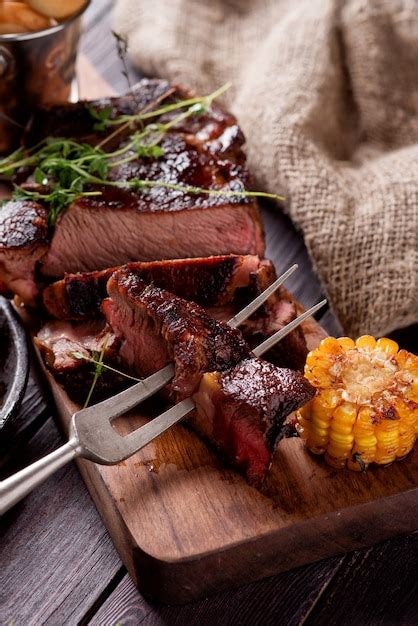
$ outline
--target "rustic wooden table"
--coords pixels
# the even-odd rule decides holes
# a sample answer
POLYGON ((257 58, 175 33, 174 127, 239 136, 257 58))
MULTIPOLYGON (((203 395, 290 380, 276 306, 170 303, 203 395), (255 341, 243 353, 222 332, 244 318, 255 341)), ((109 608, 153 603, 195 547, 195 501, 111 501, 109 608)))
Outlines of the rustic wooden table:
MULTIPOLYGON (((135 588, 117 554, 74 464, 59 472, 12 510, 2 520, 1 541, 0 624, 26 625, 31 624, 124 624, 180 624, 231 624, 284 624, 351 624, 418 624, 417 589, 417 535, 396 538, 369 549, 328 559, 185 606, 155 606, 144 599, 135 588)), ((57 447, 62 439, 53 420, 53 407, 34 370, 19 418, 24 439, 18 446, 18 455, 11 449, 1 451, 3 460, 2 474, 7 475, 57 447)), ((284 216, 265 212, 265 219, 269 252, 280 269, 296 261, 302 266, 298 276, 289 286, 307 307, 319 298, 320 287, 313 273, 302 241, 284 216)), ((110 0, 96 0, 87 12, 82 48, 85 55, 116 91, 123 91, 126 85, 110 31, 110 0)), ((394 334, 404 347, 417 351, 417 326, 394 334)), ((338 326, 329 311, 321 320, 331 332, 338 332, 338 326)))

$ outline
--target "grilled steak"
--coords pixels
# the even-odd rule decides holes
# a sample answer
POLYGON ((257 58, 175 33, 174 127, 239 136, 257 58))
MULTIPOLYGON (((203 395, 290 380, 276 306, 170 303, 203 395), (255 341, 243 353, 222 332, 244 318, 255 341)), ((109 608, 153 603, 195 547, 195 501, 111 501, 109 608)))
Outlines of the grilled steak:
MULTIPOLYGON (((218 196, 192 196, 181 191, 162 188, 134 192, 118 189, 103 189, 100 197, 83 197, 70 206, 59 219, 51 241, 50 248, 42 266, 42 273, 49 277, 60 277, 66 272, 88 271, 126 263, 132 261, 207 256, 214 254, 264 254, 264 245, 259 211, 254 202, 240 200, 218 196), (117 237, 109 237, 109 233, 117 233, 117 237)), ((151 168, 151 164, 144 164, 142 177, 182 184, 215 187, 218 174, 212 155, 206 155, 207 161, 199 155, 200 166, 191 162, 184 145, 177 155, 167 153, 158 165, 155 172, 144 171, 151 168), (213 170, 213 182, 203 180, 203 170, 213 170)), ((227 175, 219 184, 228 190, 234 185, 227 175)), ((141 173, 132 171, 126 178, 133 178, 141 173)), ((119 174, 117 180, 124 179, 119 174)))
MULTIPOLYGON (((60 137, 72 137, 83 143, 95 144, 110 134, 106 129, 101 131, 94 128, 94 120, 90 111, 93 109, 99 113, 106 109, 110 110, 109 118, 113 119, 121 115, 131 115, 141 111, 148 111, 153 109, 161 102, 167 103, 175 100, 174 95, 176 91, 176 87, 171 86, 167 81, 159 79, 144 79, 134 88, 133 92, 114 98, 107 97, 88 102, 82 101, 49 107, 38 110, 33 117, 26 143, 35 144, 47 136, 60 137)), ((120 133, 116 140, 120 143, 120 133)), ((128 128, 124 136, 130 133, 128 128)))
MULTIPOLYGON (((127 268, 145 282, 168 290, 179 296, 193 301, 203 306, 221 306, 232 301, 239 290, 248 290, 251 283, 251 276, 261 268, 271 264, 260 260, 258 256, 250 255, 242 256, 234 255, 192 259, 182 259, 127 264, 127 268)), ((58 319, 77 319, 90 318, 101 314, 102 301, 107 295, 106 284, 110 277, 119 267, 88 273, 66 274, 63 279, 52 284, 43 291, 43 299, 44 305, 49 314, 58 319)))
MULTIPOLYGON (((264 310, 260 311, 244 323, 241 330, 248 344, 253 348, 295 319, 298 314, 297 306, 295 300, 285 288, 281 287, 268 301, 264 310)), ((282 367, 288 367, 295 370, 303 371, 308 351, 303 327, 299 326, 286 336, 269 351, 263 358, 282 367)))
MULTIPOLYGON (((84 402, 92 382, 95 368, 92 363, 82 358, 75 356, 75 354, 89 358, 97 358, 104 348, 103 361, 117 367, 119 363, 118 351, 120 343, 115 335, 102 319, 93 321, 74 323, 62 321, 55 321, 49 322, 42 327, 35 339, 35 343, 39 349, 48 368, 62 385, 73 399, 79 402, 84 402)), ((94 402, 118 390, 127 385, 127 379, 104 368, 94 388, 94 402)))
POLYGON ((34 304, 38 291, 35 273, 37 264, 47 251, 48 247, 48 233, 47 210, 38 203, 30 201, 17 200, 6 203, 0 210, 0 292, 4 295, 18 295, 20 299, 30 304, 34 304))
POLYGON ((189 396, 198 388, 202 372, 216 370, 223 371, 238 362, 249 354, 249 349, 240 332, 210 317, 202 307, 178 297, 163 289, 147 285, 128 269, 122 269, 113 273, 108 283, 108 291, 110 298, 103 301, 103 308, 107 321, 117 336, 121 337, 120 356, 127 366, 140 376, 149 376, 173 360, 175 365, 175 375, 171 387, 178 399, 189 396))
MULTIPOLYGON (((157 187, 132 189, 100 186, 90 187, 103 195, 91 197, 80 197, 61 214, 49 239, 49 245, 37 259, 40 274, 48 279, 62 277, 65 272, 98 270, 134 261, 206 256, 214 254, 264 254, 264 242, 259 210, 255 200, 236 196, 187 193, 177 188, 157 187)), ((242 149, 243 137, 235 118, 213 105, 208 112, 173 125, 161 141, 162 157, 135 156, 134 160, 114 167, 109 172, 109 181, 127 182, 136 178, 173 185, 190 186, 228 192, 245 190, 251 183, 242 149)), ((87 109, 111 107, 111 117, 127 111, 131 113, 143 111, 144 107, 155 107, 167 93, 166 104, 184 96, 183 90, 155 80, 141 82, 136 92, 123 97, 49 109, 34 126, 53 135, 74 137, 92 142, 103 138, 103 132, 94 130, 95 121, 87 109), (74 114, 80 122, 80 127, 74 123, 74 114)), ((5 227, 0 253, 0 265, 5 266, 4 258, 10 253, 9 243, 11 224, 21 218, 26 225, 33 218, 33 203, 10 203, 0 210, 5 227)), ((13 285, 19 283, 20 296, 32 303, 34 294, 33 266, 29 280, 18 259, 16 268, 8 272, 0 271, 2 290, 13 290, 13 285), (31 286, 22 286, 27 279, 31 286)), ((39 233, 29 230, 25 234, 26 246, 38 249, 39 233)), ((29 172, 25 172, 30 188, 37 187, 29 172)), ((166 122, 173 118, 174 112, 154 120, 166 122)), ((127 137, 122 133, 117 137, 120 143, 126 142, 127 137)), ((42 245, 48 244, 46 235, 42 245)))
MULTIPOLYGON (((194 301, 204 306, 215 319, 227 321, 276 279, 276 273, 271 262, 251 255, 244 256, 231 255, 198 259, 169 260, 149 263, 140 262, 127 265, 128 269, 147 282, 166 289, 181 297, 194 301)), ((78 319, 89 318, 100 314, 102 300, 107 296, 106 283, 117 267, 97 272, 70 274, 46 288, 43 293, 44 306, 52 316, 61 319, 78 319)), ((296 304, 291 295, 282 287, 248 320, 242 325, 241 330, 247 342, 253 347, 288 323, 296 317, 296 304)), ((266 358, 278 365, 301 370, 304 366, 307 350, 304 334, 302 328, 297 328, 272 349, 266 358)))
POLYGON ((193 397, 196 403, 196 410, 190 420, 191 426, 216 447, 231 464, 239 468, 246 476, 250 484, 260 487, 271 462, 274 449, 281 436, 281 429, 285 419, 290 413, 308 402, 314 396, 314 389, 302 375, 289 369, 282 369, 260 359, 254 357, 245 359, 227 371, 204 373, 198 390, 193 397))

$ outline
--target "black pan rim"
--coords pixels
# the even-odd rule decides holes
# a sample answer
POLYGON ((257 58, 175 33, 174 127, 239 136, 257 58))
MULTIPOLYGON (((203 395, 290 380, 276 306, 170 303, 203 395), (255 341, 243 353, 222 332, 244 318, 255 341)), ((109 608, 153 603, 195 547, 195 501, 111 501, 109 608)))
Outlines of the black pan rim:
POLYGON ((10 426, 20 407, 25 391, 28 377, 29 365, 29 361, 28 344, 25 331, 19 318, 10 301, 5 298, 0 296, 0 312, 4 317, 6 325, 10 334, 10 349, 14 352, 16 361, 13 375, 6 385, 6 390, 4 403, 0 410, 0 433, 3 433, 10 426))

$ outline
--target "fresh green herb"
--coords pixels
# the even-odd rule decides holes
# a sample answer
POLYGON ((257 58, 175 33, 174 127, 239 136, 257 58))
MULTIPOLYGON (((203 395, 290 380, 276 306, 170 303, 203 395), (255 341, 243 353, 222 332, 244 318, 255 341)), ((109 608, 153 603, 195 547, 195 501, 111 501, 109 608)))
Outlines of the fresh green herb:
POLYGON ((366 470, 366 465, 363 459, 362 458, 361 453, 357 452, 355 452, 352 456, 352 460, 354 463, 358 463, 362 472, 365 472, 366 470))
POLYGON ((225 85, 206 97, 193 98, 165 105, 153 111, 144 112, 131 116, 123 115, 115 119, 110 120, 110 106, 99 110, 89 108, 90 113, 100 129, 116 123, 118 128, 97 146, 77 142, 70 139, 49 137, 25 151, 17 150, 0 161, 0 175, 12 176, 22 167, 32 168, 35 182, 39 185, 38 189, 29 189, 16 185, 13 197, 41 201, 49 207, 49 224, 52 228, 61 214, 76 198, 102 195, 102 190, 90 186, 104 186, 143 190, 159 187, 194 195, 213 195, 229 197, 259 197, 283 200, 281 196, 263 192, 227 189, 207 189, 193 186, 173 184, 165 181, 133 178, 127 181, 117 181, 107 180, 110 170, 140 158, 161 158, 164 154, 164 148, 160 145, 166 133, 172 128, 191 116, 200 115, 210 108, 214 99, 221 95, 229 86, 225 85), (104 143, 134 122, 141 122, 151 120, 144 127, 131 133, 129 139, 118 149, 107 152, 103 150, 104 143), (153 118, 180 109, 184 109, 165 123, 154 121, 153 118))
MULTIPOLYGON (((103 361, 109 338, 109 333, 104 339, 103 345, 100 352, 93 351, 93 356, 91 360, 95 365, 93 378, 92 383, 87 396, 86 400, 84 404, 85 409, 89 404, 94 390, 96 386, 98 380, 102 374, 104 366, 103 361)), ((76 353, 84 358, 81 353, 76 353)))
POLYGON ((49 193, 41 193, 37 191, 32 191, 16 186, 13 195, 13 199, 22 199, 46 202, 49 208, 48 217, 48 223, 50 227, 54 226, 61 212, 65 210, 70 203, 80 197, 98 196, 102 195, 100 191, 91 191, 87 192, 81 191, 80 180, 74 180, 71 184, 70 189, 61 189, 57 188, 49 193))
POLYGON ((102 131, 106 130, 112 109, 111 106, 109 106, 102 109, 96 109, 93 107, 87 107, 87 109, 92 118, 97 121, 93 124, 93 129, 97 131, 102 131))
POLYGON ((248 197, 259 197, 276 200, 284 200, 284 197, 275 194, 264 192, 242 190, 220 189, 210 189, 192 186, 168 183, 163 181, 156 181, 136 179, 135 178, 123 183, 118 184, 118 186, 127 186, 132 189, 137 190, 147 188, 156 188, 160 187, 193 195, 200 195, 219 196, 243 198, 248 197))
POLYGON ((141 379, 134 377, 115 368, 108 365, 103 362, 99 362, 96 357, 97 353, 93 352, 94 356, 92 357, 85 356, 85 355, 78 351, 75 351, 70 353, 73 357, 80 360, 84 360, 95 364, 100 367, 111 371, 117 374, 139 383, 141 379))
MULTIPOLYGON (((180 109, 188 109, 182 115, 182 119, 191 115, 197 116, 202 114, 210 108, 214 100, 218 98, 230 88, 230 83, 226 83, 220 88, 208 95, 181 100, 164 105, 156 109, 149 111, 141 111, 135 114, 124 114, 110 120, 110 115, 101 117, 101 113, 91 107, 88 109, 93 118, 98 121, 101 125, 98 130, 102 130, 107 127, 114 126, 123 126, 124 128, 153 119, 180 109)), ((169 122, 169 128, 180 121, 176 119, 169 122)))

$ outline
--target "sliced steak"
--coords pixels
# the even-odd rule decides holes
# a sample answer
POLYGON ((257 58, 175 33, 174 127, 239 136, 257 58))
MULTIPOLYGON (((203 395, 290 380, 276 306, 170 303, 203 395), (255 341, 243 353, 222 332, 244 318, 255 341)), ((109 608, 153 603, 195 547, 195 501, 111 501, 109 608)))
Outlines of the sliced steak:
POLYGON ((249 354, 249 349, 240 332, 210 317, 201 306, 178 297, 163 289, 146 285, 139 277, 125 268, 113 273, 108 283, 108 291, 110 298, 103 301, 103 308, 107 321, 116 334, 121 338, 120 356, 127 366, 139 376, 148 376, 173 361, 175 366, 175 375, 171 387, 178 399, 189 396, 197 389, 203 372, 215 370, 223 371, 238 362, 249 354))
MULTIPOLYGON (((154 109, 161 101, 168 102, 177 89, 163 79, 142 79, 132 91, 125 95, 111 98, 104 98, 92 101, 80 101, 63 105, 57 105, 38 110, 33 117, 26 141, 29 144, 36 144, 46 136, 74 138, 81 142, 95 144, 110 134, 108 130, 97 130, 94 126, 96 121, 91 111, 101 112, 106 109, 110 110, 109 119, 114 119, 121 115, 131 115, 141 111, 148 111, 154 109)), ((117 139, 120 143, 120 134, 117 139)))
POLYGON ((31 305, 35 304, 38 291, 36 280, 36 270, 39 263, 45 255, 48 249, 49 238, 48 233, 48 214, 46 209, 36 202, 24 200, 7 201, 0 209, 0 294, 9 296, 15 294, 23 301, 31 305))
POLYGON ((281 430, 285 419, 290 413, 308 402, 314 396, 314 389, 300 373, 287 369, 282 369, 260 359, 254 357, 246 359, 227 371, 204 373, 198 390, 193 397, 196 403, 196 410, 190 420, 191 426, 218 449, 230 464, 240 469, 254 486, 260 487, 271 463, 276 444, 281 437, 281 430))
MULTIPOLYGON (((95 365, 86 359, 92 358, 96 360, 104 348, 103 362, 107 364, 117 367, 119 363, 118 351, 120 342, 104 320, 93 320, 95 321, 73 323, 64 321, 51 321, 44 325, 35 338, 35 343, 39 349, 46 365, 58 382, 62 384, 72 399, 84 403, 93 380, 95 365)), ((111 394, 129 384, 129 380, 109 370, 103 368, 94 389, 93 401, 97 401, 103 397, 111 394)))
MULTIPOLYGON (((298 313, 296 302, 289 292, 283 286, 269 299, 265 311, 247 321, 243 326, 242 331, 251 348, 253 348, 267 338, 288 324, 297 317, 298 313)), ((303 371, 308 351, 303 329, 300 325, 274 346, 265 356, 267 360, 282 367, 288 367, 295 370, 303 371)))
POLYGON ((103 190, 103 195, 98 197, 81 198, 67 209, 59 219, 53 235, 49 251, 42 266, 43 276, 57 278, 68 272, 97 270, 134 261, 148 261, 173 258, 200 257, 233 253, 264 255, 263 233, 258 208, 254 202, 234 201, 223 196, 206 196, 202 198, 179 191, 157 188, 151 191, 144 190, 136 195, 124 190, 103 190))
MULTIPOLYGON (((230 254, 264 254, 264 241, 259 209, 255 199, 229 194, 243 191, 252 186, 242 147, 244 139, 234 116, 214 105, 206 112, 173 125, 161 141, 162 156, 151 158, 133 153, 134 159, 110 169, 109 182, 127 183, 134 178, 167 185, 133 189, 92 185, 93 190, 101 192, 101 196, 81 197, 69 206, 59 217, 52 234, 47 255, 43 249, 40 273, 47 281, 61 277, 67 272, 93 271, 131 262, 230 254), (216 195, 184 192, 177 187, 192 186, 214 191, 216 195)), ((119 98, 54 107, 39 115, 35 128, 52 135, 75 137, 82 141, 94 142, 115 129, 96 131, 94 119, 88 109, 102 110, 108 106, 111 118, 122 113, 132 114, 157 106, 159 101, 174 102, 188 93, 163 81, 141 81, 136 92, 119 98)), ((19 183, 35 187, 30 171, 20 173, 19 183)), ((29 301, 33 300, 34 283, 31 276, 29 285, 19 287, 21 293, 30 295, 29 301)), ((175 111, 153 120, 165 123, 179 113, 175 111)), ((123 132, 116 136, 120 146, 129 139, 123 132)), ((0 252, 0 264, 9 250, 7 244, 0 252)), ((14 283, 14 271, 7 282, 14 283)), ((105 144, 104 149, 115 148, 110 144, 105 144)), ((0 273, 0 280, 5 283, 5 276, 0 273)), ((6 243, 10 235, 6 231, 6 243)))
MULTIPOLYGON (((145 282, 168 290, 179 296, 195 302, 203 306, 221 306, 232 301, 239 292, 242 297, 242 290, 248 291, 252 282, 252 275, 262 267, 272 266, 270 262, 260 261, 259 256, 249 255, 244 256, 234 255, 192 259, 184 259, 148 262, 138 262, 127 265, 128 269, 145 282)), ((58 319, 78 319, 89 318, 100 315, 102 301, 107 295, 106 284, 110 277, 119 267, 88 273, 66 274, 62 280, 53 283, 42 292, 44 305, 49 314, 58 319)))
MULTIPOLYGON (((198 259, 186 259, 147 263, 143 262, 130 264, 126 267, 145 281, 166 289, 181 297, 194 301, 204 306, 212 317, 221 321, 227 321, 276 279, 276 273, 271 262, 252 255, 242 256, 230 255, 198 259)), ((66 275, 63 280, 54 283, 44 290, 43 295, 45 307, 52 316, 61 319, 82 319, 100 314, 102 301, 107 294, 106 283, 116 268, 101 271, 66 275)), ((242 325, 241 330, 247 342, 252 348, 294 319, 297 315, 296 302, 285 288, 281 287, 253 316, 242 325)), ((271 350, 265 358, 282 367, 302 370, 308 353, 303 330, 299 327, 293 331, 271 350)))

